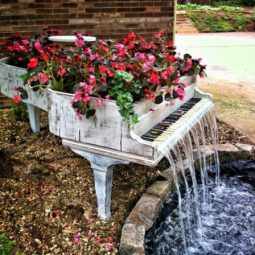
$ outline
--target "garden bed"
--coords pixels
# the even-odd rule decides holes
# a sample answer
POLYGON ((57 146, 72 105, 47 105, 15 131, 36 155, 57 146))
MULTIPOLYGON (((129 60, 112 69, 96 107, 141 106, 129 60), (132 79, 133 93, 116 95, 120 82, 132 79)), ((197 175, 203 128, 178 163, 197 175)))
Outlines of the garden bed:
POLYGON ((255 14, 252 12, 235 11, 231 12, 217 11, 205 10, 203 11, 187 11, 187 15, 193 22, 196 28, 201 32, 255 32, 255 14))
MULTIPOLYGON (((114 171, 112 203, 112 220, 106 224, 97 219, 95 192, 92 173, 89 163, 66 148, 62 146, 60 139, 49 133, 46 115, 42 116, 41 132, 34 134, 30 129, 28 123, 16 121, 11 117, 10 110, 0 110, 0 147, 1 151, 0 180, 0 233, 5 233, 10 239, 15 240, 14 250, 26 254, 117 254, 121 230, 125 220, 142 194, 159 176, 157 171, 165 168, 163 160, 157 167, 153 168, 132 164, 125 166, 115 166, 114 171)), ((219 132, 220 142, 224 143, 229 141, 233 143, 240 142, 247 143, 247 137, 223 123, 219 123, 219 132)))

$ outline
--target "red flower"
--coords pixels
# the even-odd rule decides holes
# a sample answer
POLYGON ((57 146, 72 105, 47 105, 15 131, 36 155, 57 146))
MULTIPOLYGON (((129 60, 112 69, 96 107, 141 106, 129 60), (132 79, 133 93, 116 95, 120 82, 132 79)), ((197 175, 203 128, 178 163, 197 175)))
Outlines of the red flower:
POLYGON ((13 97, 14 102, 17 104, 21 102, 22 100, 20 96, 16 95, 13 97))
POLYGON ((157 84, 155 85, 159 84, 159 77, 157 73, 153 72, 150 76, 149 81, 151 82, 149 83, 155 84, 157 84))
POLYGON ((33 59, 32 57, 27 65, 28 67, 33 69, 34 68, 38 66, 38 60, 35 56, 33 59))

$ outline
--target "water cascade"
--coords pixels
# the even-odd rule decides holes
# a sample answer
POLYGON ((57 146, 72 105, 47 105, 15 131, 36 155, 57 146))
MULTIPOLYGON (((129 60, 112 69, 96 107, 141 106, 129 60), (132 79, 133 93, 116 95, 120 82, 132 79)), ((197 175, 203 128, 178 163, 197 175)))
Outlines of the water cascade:
MULTIPOLYGON (((218 143, 216 118, 212 111, 202 118, 200 122, 193 127, 190 132, 181 139, 174 149, 165 148, 162 152, 168 160, 170 165, 169 170, 172 174, 176 190, 167 200, 176 202, 177 209, 171 208, 164 220, 156 227, 149 231, 146 238, 146 254, 162 255, 173 254, 179 255, 185 254, 255 254, 255 253, 242 253, 241 248, 236 244, 231 244, 230 235, 228 232, 234 230, 234 235, 238 235, 238 227, 242 221, 247 224, 242 230, 246 233, 242 235, 242 242, 248 235, 249 237, 245 242, 248 246, 255 245, 255 235, 249 236, 244 230, 246 227, 249 234, 254 226, 247 223, 248 220, 243 218, 238 220, 233 216, 241 206, 237 198, 247 201, 247 211, 244 214, 252 215, 255 220, 255 215, 248 203, 255 204, 254 197, 251 193, 251 187, 247 184, 240 184, 240 191, 237 187, 238 181, 232 178, 231 180, 220 180, 220 172, 219 159, 217 150, 208 158, 204 147, 209 140, 212 144, 213 149, 218 143), (198 171, 195 171, 194 159, 198 159, 199 166, 195 166, 198 171), (180 180, 182 180, 183 185, 180 185, 180 180), (231 227, 231 219, 234 223, 231 227)), ((242 249, 248 248, 243 244, 242 249)))

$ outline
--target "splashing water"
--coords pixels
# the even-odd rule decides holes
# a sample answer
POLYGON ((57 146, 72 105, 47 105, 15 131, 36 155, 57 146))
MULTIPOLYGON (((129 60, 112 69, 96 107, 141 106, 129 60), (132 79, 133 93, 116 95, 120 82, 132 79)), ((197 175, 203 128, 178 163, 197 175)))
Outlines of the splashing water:
POLYGON ((174 149, 170 152, 170 148, 165 148, 162 152, 168 160, 170 165, 169 171, 172 171, 173 179, 177 190, 170 197, 166 203, 165 207, 170 209, 162 222, 155 227, 147 234, 146 241, 146 254, 162 255, 173 254, 179 255, 184 254, 199 254, 203 255, 216 254, 221 255, 226 254, 232 254, 249 255, 255 254, 255 229, 254 225, 255 217, 255 195, 252 187, 247 184, 242 183, 236 178, 232 178, 220 180, 220 170, 218 153, 216 149, 208 161, 206 153, 204 150, 206 143, 206 137, 210 137, 214 149, 218 143, 216 119, 212 110, 198 122, 180 141, 174 149), (197 152, 200 179, 197 179, 194 163, 195 158, 193 151, 197 152), (212 168, 214 171, 215 178, 208 177, 208 170, 211 174, 212 168), (178 180, 182 176, 183 184, 181 187, 178 180), (175 201, 169 207, 169 201, 175 201), (186 169, 184 162, 188 162, 186 169), (173 204, 178 208, 174 209, 173 204))

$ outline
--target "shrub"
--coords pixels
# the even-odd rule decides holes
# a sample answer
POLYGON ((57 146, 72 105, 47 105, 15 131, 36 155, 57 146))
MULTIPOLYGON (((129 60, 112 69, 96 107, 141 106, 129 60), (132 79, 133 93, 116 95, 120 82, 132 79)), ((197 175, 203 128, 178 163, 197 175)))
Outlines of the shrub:
POLYGON ((28 117, 27 106, 25 103, 21 102, 17 103, 13 102, 12 105, 12 112, 14 117, 16 121, 28 121, 28 117))
POLYGON ((13 249, 14 241, 9 240, 9 239, 5 233, 1 233, 3 234, 0 234, 0 255, 12 255, 13 253, 13 249))
MULTIPOLYGON (((181 5, 177 5, 177 10, 196 10, 213 11, 223 11, 230 12, 243 11, 244 9, 240 7, 232 6, 228 6, 224 5, 216 7, 205 5, 193 4, 187 3, 189 4, 181 5)), ((245 1, 255 1, 255 0, 242 0, 245 1)))

